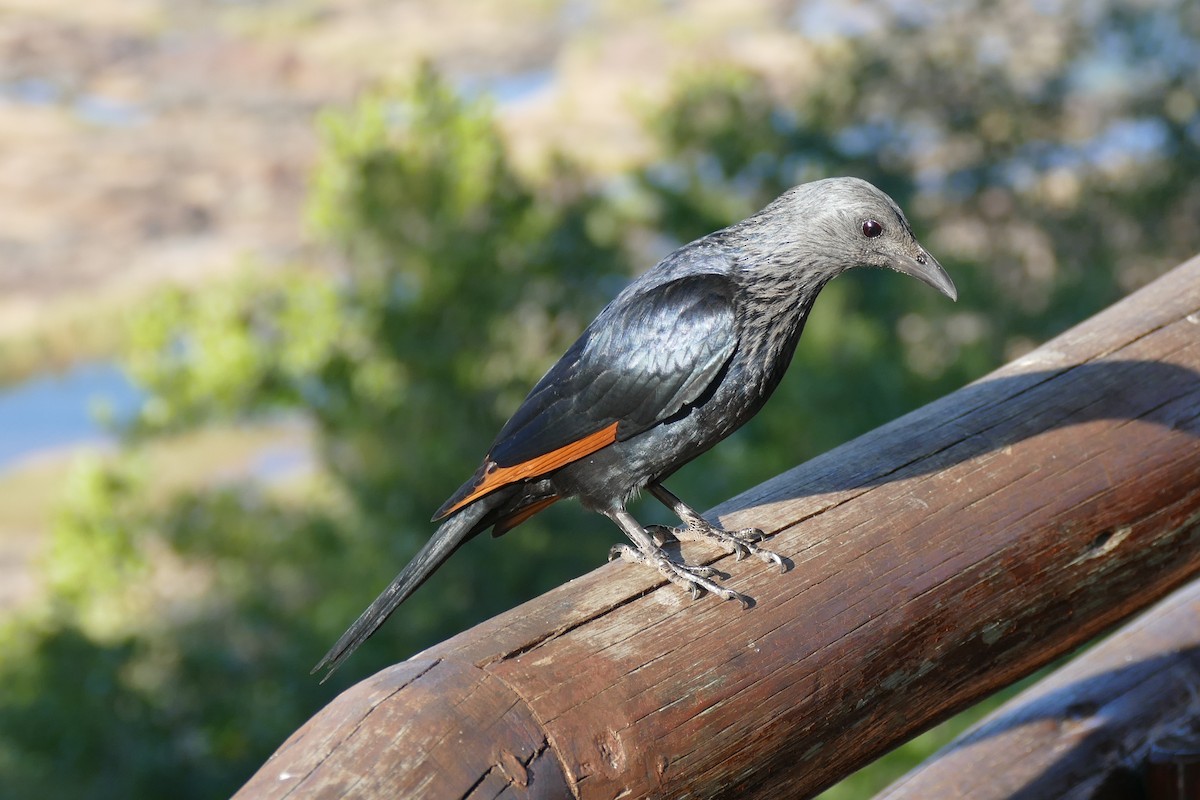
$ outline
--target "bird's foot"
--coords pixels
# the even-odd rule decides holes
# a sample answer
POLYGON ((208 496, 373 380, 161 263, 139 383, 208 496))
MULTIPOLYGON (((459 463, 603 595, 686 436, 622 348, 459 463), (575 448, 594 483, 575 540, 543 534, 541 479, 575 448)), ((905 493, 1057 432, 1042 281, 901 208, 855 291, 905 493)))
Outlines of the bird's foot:
POLYGON ((736 600, 746 609, 752 605, 750 598, 740 593, 723 587, 709 579, 717 574, 717 570, 706 566, 692 566, 672 561, 660 548, 656 547, 647 552, 627 544, 616 544, 610 551, 609 561, 619 558, 628 562, 645 564, 655 568, 670 581, 688 591, 694 600, 699 598, 702 590, 707 591, 726 600, 736 600))
POLYGON ((661 545, 672 539, 680 541, 714 542, 733 555, 738 562, 751 554, 768 564, 777 566, 782 574, 787 569, 784 559, 777 554, 758 545, 767 536, 761 529, 749 528, 728 531, 709 523, 701 517, 688 515, 684 520, 686 524, 681 527, 651 526, 648 530, 656 542, 661 545))

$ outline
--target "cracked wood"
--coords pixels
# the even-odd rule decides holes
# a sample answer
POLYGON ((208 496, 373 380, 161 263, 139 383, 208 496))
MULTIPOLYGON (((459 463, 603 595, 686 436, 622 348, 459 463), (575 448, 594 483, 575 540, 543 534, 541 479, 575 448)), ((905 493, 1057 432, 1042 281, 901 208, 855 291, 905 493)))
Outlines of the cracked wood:
POLYGON ((918 732, 1068 651, 1163 596, 1200 569, 1200 261, 1196 259, 994 374, 754 488, 714 510, 726 527, 759 527, 776 534, 769 545, 796 565, 786 574, 689 544, 683 550, 690 563, 712 563, 758 603, 749 612, 709 597, 694 602, 650 571, 612 563, 366 680, 337 699, 291 738, 238 795, 243 800, 272 797, 802 797, 810 795, 918 732))

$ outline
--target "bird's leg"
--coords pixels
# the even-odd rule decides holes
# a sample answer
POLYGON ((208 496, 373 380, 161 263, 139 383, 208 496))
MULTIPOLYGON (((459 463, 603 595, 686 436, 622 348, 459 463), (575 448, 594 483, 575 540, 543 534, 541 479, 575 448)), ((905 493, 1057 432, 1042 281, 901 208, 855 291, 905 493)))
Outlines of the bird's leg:
POLYGON ((780 572, 786 571, 785 563, 779 555, 757 545, 766 537, 762 530, 751 528, 727 531, 706 521, 702 516, 659 483, 651 483, 647 487, 652 494, 674 512, 685 525, 680 528, 665 528, 676 540, 704 541, 715 542, 734 555, 739 561, 748 555, 753 555, 768 563, 779 567, 780 572))
POLYGON ((705 566, 692 566, 672 561, 659 545, 655 543, 648 532, 624 509, 604 512, 634 543, 635 547, 625 544, 617 544, 610 551, 610 560, 618 558, 634 563, 646 564, 655 568, 669 580, 688 591, 694 599, 698 598, 702 589, 727 600, 738 600, 745 609, 751 605, 749 598, 735 591, 723 587, 709 579, 717 572, 713 568, 705 566))

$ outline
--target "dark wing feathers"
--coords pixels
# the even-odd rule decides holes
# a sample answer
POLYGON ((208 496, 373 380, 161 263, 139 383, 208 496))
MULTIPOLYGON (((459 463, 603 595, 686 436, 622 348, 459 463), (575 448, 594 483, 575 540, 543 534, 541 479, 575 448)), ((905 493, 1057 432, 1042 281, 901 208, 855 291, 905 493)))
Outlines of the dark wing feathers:
POLYGON ((619 299, 605 309, 556 365, 542 378, 498 436, 488 458, 501 466, 512 466, 541 456, 617 422, 617 439, 626 439, 674 415, 702 395, 732 355, 737 345, 734 318, 735 287, 728 277, 715 274, 698 274, 677 279, 619 299))

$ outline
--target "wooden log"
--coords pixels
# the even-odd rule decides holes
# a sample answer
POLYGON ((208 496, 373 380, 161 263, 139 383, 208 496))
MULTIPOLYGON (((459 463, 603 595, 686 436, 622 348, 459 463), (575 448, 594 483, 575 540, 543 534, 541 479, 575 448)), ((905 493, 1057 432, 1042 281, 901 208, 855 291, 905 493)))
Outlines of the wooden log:
POLYGON ((1200 259, 1194 259, 1130 297, 986 378, 767 482, 714 510, 727 527, 759 526, 775 534, 770 546, 795 564, 786 575, 697 546, 683 552, 730 574, 729 585, 757 599, 751 610, 709 597, 694 601, 647 569, 612 563, 386 670, 344 693, 295 733, 244 787, 238 798, 381 797, 800 797, 811 795, 909 737, 1086 641, 1177 587, 1200 569, 1200 259))
POLYGON ((1192 723, 1200 722, 1200 582, 1192 582, 1100 644, 1015 697, 879 795, 876 800, 919 800, 966 797, 976 800, 1007 800, 1015 797, 1052 800, 1141 797, 1150 786, 1160 786, 1149 794, 1150 800, 1198 796, 1195 792, 1175 794, 1173 788, 1195 771, 1193 765, 1199 761, 1193 738, 1189 747, 1181 747, 1192 723))

